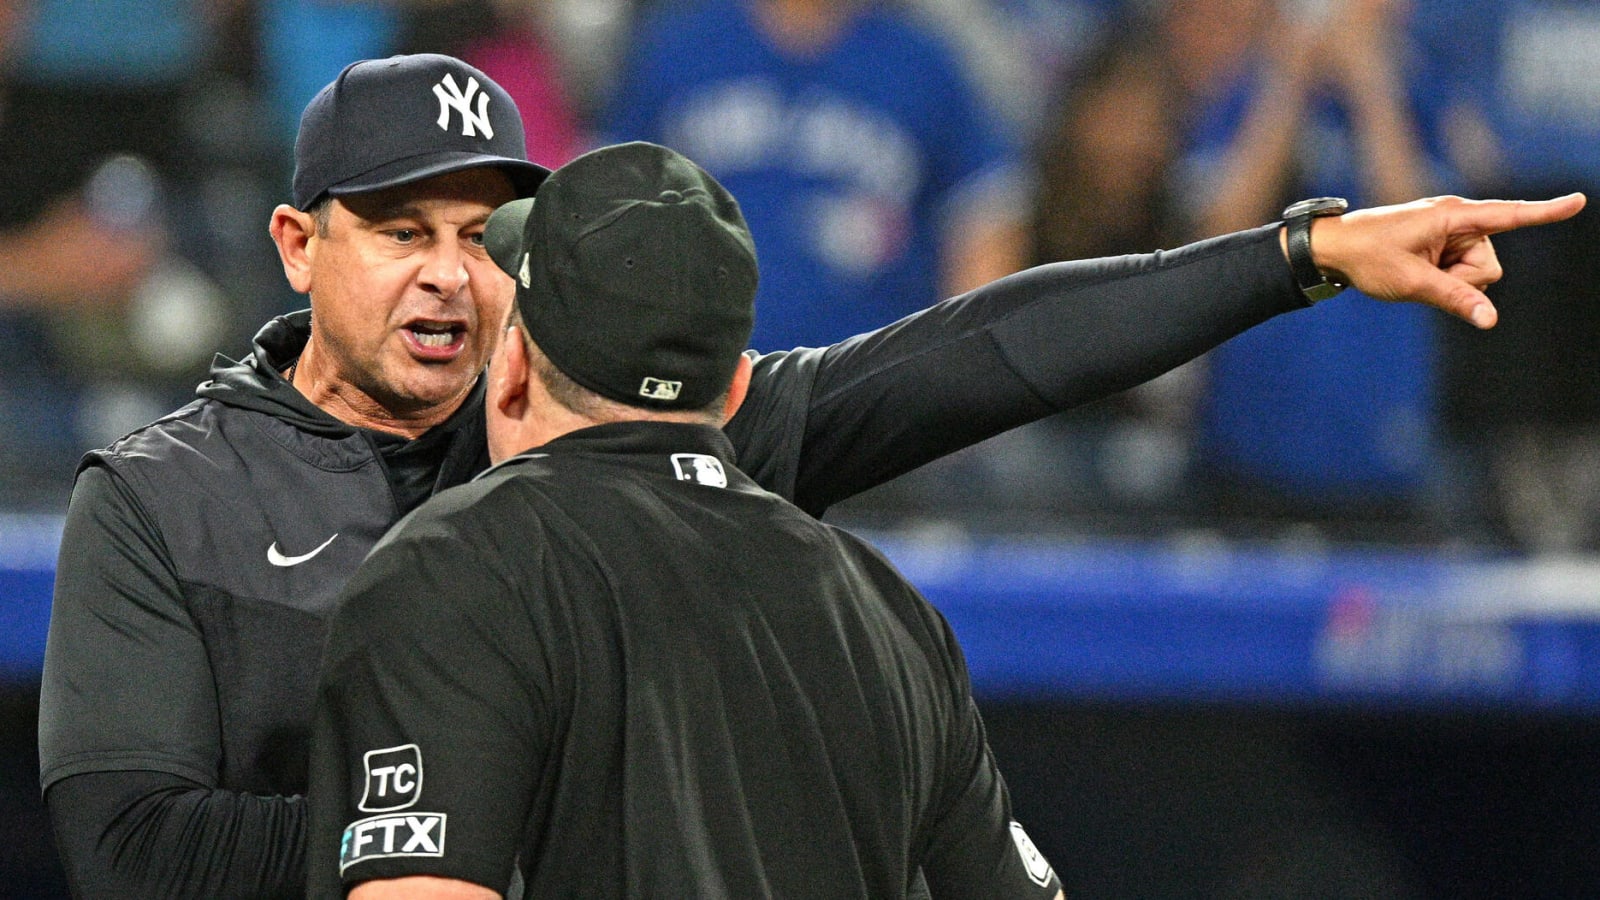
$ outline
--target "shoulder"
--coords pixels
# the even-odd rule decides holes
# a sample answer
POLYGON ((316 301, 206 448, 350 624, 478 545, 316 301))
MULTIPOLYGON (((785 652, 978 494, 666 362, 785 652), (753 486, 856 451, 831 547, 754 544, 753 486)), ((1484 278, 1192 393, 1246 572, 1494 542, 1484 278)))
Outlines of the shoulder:
POLYGON ((118 467, 155 465, 168 466, 186 458, 215 457, 235 452, 234 445, 262 441, 296 451, 296 439, 309 439, 329 443, 325 436, 305 431, 291 421, 266 411, 230 404, 213 398, 201 397, 174 411, 132 431, 103 448, 92 451, 86 455, 84 464, 94 461, 118 467))
POLYGON ((892 589, 896 594, 921 598, 915 588, 881 550, 864 539, 839 527, 826 523, 819 523, 852 558, 856 565, 866 571, 880 588, 892 589))
POLYGON ((795 455, 803 441, 807 419, 827 348, 803 348, 759 354, 749 351, 754 363, 749 393, 737 412, 725 425, 724 432, 735 447, 740 467, 760 484, 786 497, 793 497, 797 461, 795 455))
POLYGON ((280 480, 286 472, 315 470, 337 475, 377 464, 372 446, 355 430, 330 418, 327 425, 299 419, 268 407, 258 408, 238 405, 204 396, 167 415, 133 431, 104 448, 87 453, 79 465, 79 471, 95 465, 112 468, 125 476, 146 477, 165 483, 169 479, 195 477, 200 483, 228 481, 247 471, 256 475, 250 480, 259 481, 266 466, 282 470, 271 477, 280 480))
MULTIPOLYGON (((552 496, 552 486, 561 486, 561 480, 549 477, 549 466, 537 465, 545 461, 520 459, 487 471, 473 481, 441 491, 401 519, 373 548, 372 557, 405 553, 417 564, 454 566, 470 563, 498 567, 497 558, 503 558, 511 533, 527 537, 540 530, 561 501, 552 496)), ((526 539, 527 552, 536 553, 543 542, 526 539)))
POLYGON ((546 512, 555 507, 536 490, 530 490, 530 478, 503 477, 498 469, 481 479, 444 490, 401 519, 377 542, 347 585, 339 605, 340 632, 347 637, 393 629, 397 632, 454 621, 502 619, 516 610, 520 598, 544 578, 546 512), (469 597, 470 603, 454 602, 469 597))
POLYGON ((165 471, 179 475, 205 467, 208 454, 207 437, 216 430, 211 421, 222 406, 210 400, 198 399, 173 412, 126 434, 104 447, 87 452, 78 463, 79 477, 86 471, 97 468, 110 471, 121 481, 134 486, 143 485, 165 471))
POLYGON ((747 351, 753 362, 749 394, 730 422, 738 422, 747 409, 751 412, 769 412, 768 408, 776 404, 798 404, 802 406, 810 400, 810 394, 823 365, 826 348, 799 348, 758 354, 754 351, 747 351))
POLYGON ((219 404, 205 399, 197 399, 182 407, 128 433, 104 447, 90 452, 87 456, 110 462, 133 462, 151 458, 164 458, 183 447, 194 445, 197 435, 204 433, 204 421, 216 415, 219 404))
POLYGON ((955 637, 944 616, 878 547, 859 537, 836 526, 823 524, 836 536, 836 540, 851 557, 855 567, 869 579, 877 593, 924 647, 931 659, 942 659, 948 664, 950 651, 956 647, 955 637))

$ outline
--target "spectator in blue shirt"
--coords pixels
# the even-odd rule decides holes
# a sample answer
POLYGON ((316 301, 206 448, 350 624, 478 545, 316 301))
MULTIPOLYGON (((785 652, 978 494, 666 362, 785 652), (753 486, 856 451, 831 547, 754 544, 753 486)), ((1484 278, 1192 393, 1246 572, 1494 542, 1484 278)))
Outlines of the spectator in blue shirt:
MULTIPOLYGON (((1180 0, 1168 12, 1168 34, 1209 46, 1232 39, 1234 52, 1215 55, 1217 64, 1197 94, 1200 104, 1180 178, 1200 234, 1221 233, 1239 222, 1269 219, 1295 199, 1329 195, 1347 197, 1353 205, 1401 202, 1434 192, 1439 172, 1425 152, 1415 113, 1403 8, 1396 0, 1339 0, 1278 5, 1257 0, 1180 0), (1323 52, 1328 34, 1338 34, 1338 52, 1323 52)), ((1442 479, 1437 434, 1436 360, 1438 319, 1422 309, 1401 309, 1347 290, 1312 315, 1283 317, 1210 353, 1197 433, 1201 460, 1229 503, 1262 504, 1294 516, 1316 515, 1330 519, 1428 521, 1434 486, 1442 479)))
POLYGON ((761 251, 762 278, 753 346, 762 349, 827 343, 886 323, 1022 267, 1026 191, 1015 145, 962 70, 959 57, 941 37, 889 5, 858 0, 704 0, 657 7, 639 23, 605 124, 608 138, 663 143, 699 161, 738 197, 761 251))

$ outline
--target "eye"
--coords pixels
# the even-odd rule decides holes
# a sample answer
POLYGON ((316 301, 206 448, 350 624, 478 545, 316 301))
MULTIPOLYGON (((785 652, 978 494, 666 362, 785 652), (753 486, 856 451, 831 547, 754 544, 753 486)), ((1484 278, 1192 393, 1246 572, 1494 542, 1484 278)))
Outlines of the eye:
POLYGON ((407 244, 414 242, 417 237, 417 232, 413 229, 396 229, 390 232, 392 238, 398 243, 407 244))
POLYGON ((485 245, 484 236, 485 235, 481 232, 470 235, 468 239, 472 246, 481 248, 485 245))

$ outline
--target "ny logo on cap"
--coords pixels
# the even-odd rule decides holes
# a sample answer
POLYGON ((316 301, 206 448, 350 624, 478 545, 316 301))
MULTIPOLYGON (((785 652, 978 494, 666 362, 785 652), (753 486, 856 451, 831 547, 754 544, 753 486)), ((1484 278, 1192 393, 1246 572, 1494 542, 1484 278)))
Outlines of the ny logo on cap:
POLYGON ((475 77, 468 76, 465 92, 458 87, 451 73, 446 73, 440 82, 433 87, 433 92, 441 103, 437 125, 447 132, 449 127, 450 110, 454 109, 461 114, 463 136, 476 137, 479 129, 485 138, 492 139, 494 135, 487 111, 490 98, 488 92, 480 90, 480 86, 475 77), (472 107, 472 100, 476 97, 476 111, 472 107))

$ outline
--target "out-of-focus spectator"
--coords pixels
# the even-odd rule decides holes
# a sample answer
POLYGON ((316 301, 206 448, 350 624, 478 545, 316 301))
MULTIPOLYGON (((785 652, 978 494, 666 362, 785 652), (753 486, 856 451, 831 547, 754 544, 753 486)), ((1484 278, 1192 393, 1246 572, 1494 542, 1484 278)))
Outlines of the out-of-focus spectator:
MULTIPOLYGON (((13 507, 53 506, 64 502, 77 454, 91 446, 95 426, 109 424, 105 412, 94 410, 95 386, 112 402, 118 395, 136 400, 138 395, 102 378, 120 373, 103 371, 74 340, 82 325, 96 322, 108 313, 119 315, 160 258, 165 240, 157 229, 136 230, 108 219, 105 210, 75 192, 53 200, 32 218, 0 230, 0 502, 13 507)), ((111 165, 143 167, 129 156, 111 165)), ((149 413, 142 407, 129 415, 149 413)))
POLYGON ((644 139, 666 144, 701 162, 740 199, 762 259, 762 275, 754 346, 763 349, 828 343, 843 335, 865 331, 1021 267, 1026 189, 1014 144, 963 72, 958 56, 938 34, 889 4, 858 0, 704 0, 691 4, 664 4, 648 10, 633 36, 617 92, 605 122, 608 139, 644 139))
POLYGON ((1033 262, 1038 263, 1149 251, 1177 244, 1190 229, 1179 221, 1169 186, 1186 124, 1187 100, 1164 44, 1141 19, 1108 34, 1105 43, 1065 79, 1035 150, 1040 183, 1036 201, 1033 262))
POLYGON ((169 0, 37 0, 9 7, 2 19, 13 29, 0 43, 7 51, 0 89, 0 344, 0 501, 19 507, 63 506, 77 455, 166 409, 197 380, 230 315, 229 301, 183 251, 196 252, 173 222, 191 212, 177 176, 191 177, 201 153, 192 126, 213 33, 228 5, 169 0))
POLYGON ((997 93, 995 104, 1002 112, 1018 120, 1025 138, 1035 139, 1061 96, 1061 90, 1078 70, 1094 64, 1087 58, 1122 38, 1109 32, 1150 4, 1134 0, 914 0, 956 33, 979 77, 997 93))
MULTIPOLYGON (((1034 149, 1037 174, 1032 263, 1150 252, 1182 243, 1190 231, 1170 190, 1187 122, 1189 96, 1159 31, 1142 15, 1111 25, 1098 45, 1063 74, 1053 93, 1034 149)), ((1188 512, 1184 486, 1190 452, 1196 368, 1187 365, 1112 399, 1061 415, 997 439, 987 457, 992 500, 1013 508, 1042 508, 1073 517, 1094 517, 1096 527, 1117 527, 1122 515, 1136 514, 1139 527, 1162 527, 1166 513, 1188 512)))
MULTIPOLYGON (((1321 195, 1345 196, 1355 205, 1401 202, 1431 193, 1436 186, 1434 167, 1424 152, 1410 91, 1404 0, 1175 0, 1165 13, 1170 50, 1201 105, 1180 184, 1201 235, 1272 219, 1292 200, 1321 195), (1325 52, 1328 35, 1338 35, 1336 52, 1325 52)), ((1436 360, 1439 322, 1430 310, 1381 304, 1349 290, 1311 314, 1280 317, 1210 353, 1198 430, 1203 471, 1212 477, 1227 511, 1321 517, 1331 524, 1395 524, 1427 527, 1447 479, 1437 438, 1436 360)))
POLYGON ((277 141, 282 148, 291 147, 302 110, 314 95, 353 61, 386 57, 400 51, 406 24, 404 4, 393 0, 256 0, 262 89, 273 112, 277 141))
POLYGON ((565 83, 564 64, 570 57, 553 54, 550 33, 559 2, 550 0, 261 0, 259 36, 264 89, 274 109, 280 143, 288 145, 297 129, 299 115, 312 96, 351 62, 403 53, 437 52, 456 56, 476 66, 502 85, 517 103, 523 117, 530 160, 549 166, 557 166, 586 149, 583 128, 565 83))
MULTIPOLYGON (((1491 293, 1502 312, 1500 324, 1487 334, 1468 334, 1446 326, 1445 408, 1453 434, 1477 453, 1475 469, 1486 473, 1486 500, 1504 537, 1526 549, 1565 552, 1600 549, 1600 253, 1600 217, 1586 213, 1536 235, 1507 234, 1496 241, 1504 256, 1518 261, 1491 293)), ((1419 35, 1436 94, 1439 126, 1449 157, 1465 179, 1464 191, 1519 198, 1600 188, 1600 36, 1600 4, 1572 0, 1416 0, 1419 35)))

